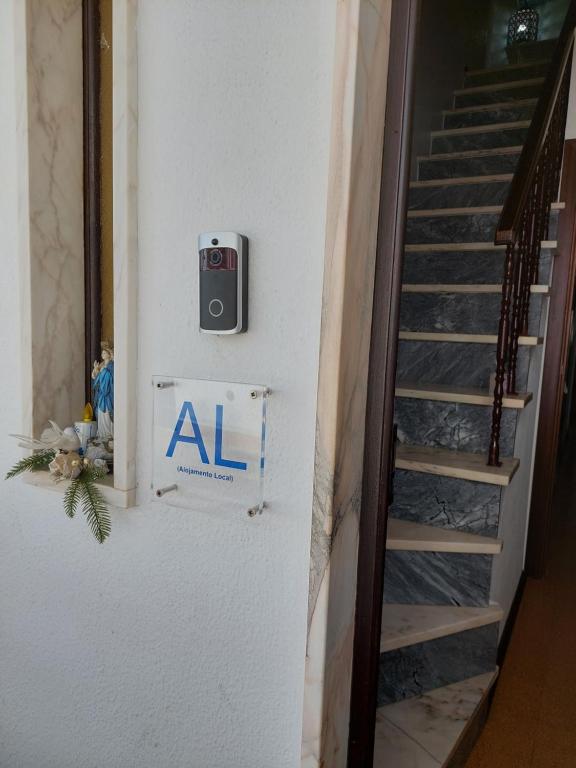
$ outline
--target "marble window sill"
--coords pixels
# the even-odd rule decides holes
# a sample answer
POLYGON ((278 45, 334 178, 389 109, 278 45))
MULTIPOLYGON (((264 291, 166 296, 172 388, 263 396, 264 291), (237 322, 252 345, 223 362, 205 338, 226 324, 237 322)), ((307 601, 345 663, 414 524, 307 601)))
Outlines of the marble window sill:
MULTIPOLYGON (((109 475, 97 483, 102 492, 106 502, 112 506, 125 509, 136 506, 136 489, 122 490, 114 487, 114 479, 113 475, 109 475)), ((47 470, 28 473, 22 477, 27 484, 59 493, 63 495, 71 483, 65 480, 55 483, 47 470)))

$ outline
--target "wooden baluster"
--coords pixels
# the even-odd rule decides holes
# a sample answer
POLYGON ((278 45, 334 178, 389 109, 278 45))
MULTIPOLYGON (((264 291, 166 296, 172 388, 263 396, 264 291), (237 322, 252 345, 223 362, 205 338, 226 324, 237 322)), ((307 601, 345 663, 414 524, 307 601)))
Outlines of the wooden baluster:
POLYGON ((494 397, 491 433, 488 462, 488 466, 500 466, 499 453, 499 443, 504 391, 504 379, 508 349, 510 326, 510 309, 512 297, 514 272, 517 255, 516 248, 512 245, 507 245, 504 279, 502 289, 502 298, 497 347, 497 361, 494 390, 494 397))

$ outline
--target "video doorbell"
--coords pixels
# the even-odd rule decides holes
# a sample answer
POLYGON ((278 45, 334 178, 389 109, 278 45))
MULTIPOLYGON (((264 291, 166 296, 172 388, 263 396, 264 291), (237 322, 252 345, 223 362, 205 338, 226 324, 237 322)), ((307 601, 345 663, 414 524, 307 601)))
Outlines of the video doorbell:
POLYGON ((245 236, 231 232, 212 232, 201 234, 198 239, 200 276, 199 283, 200 313, 200 332, 214 334, 232 334, 245 332, 247 328, 248 304, 248 240, 245 236))

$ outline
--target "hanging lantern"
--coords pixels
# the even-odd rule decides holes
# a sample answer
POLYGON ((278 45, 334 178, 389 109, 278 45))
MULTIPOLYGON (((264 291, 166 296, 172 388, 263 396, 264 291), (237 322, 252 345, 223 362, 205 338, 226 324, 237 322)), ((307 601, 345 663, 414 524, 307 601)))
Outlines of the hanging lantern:
POLYGON ((528 0, 524 0, 519 4, 520 8, 511 15, 508 25, 507 45, 510 46, 517 43, 532 42, 537 40, 539 20, 539 16, 538 12, 530 7, 528 0))

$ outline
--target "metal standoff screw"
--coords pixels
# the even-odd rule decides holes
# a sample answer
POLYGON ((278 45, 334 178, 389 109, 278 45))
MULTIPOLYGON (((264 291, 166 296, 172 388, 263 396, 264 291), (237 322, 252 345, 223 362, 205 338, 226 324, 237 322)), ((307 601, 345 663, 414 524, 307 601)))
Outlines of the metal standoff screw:
POLYGON ((160 389, 168 388, 169 387, 174 386, 174 382, 170 381, 160 381, 156 383, 156 387, 160 389))
POLYGON ((177 484, 174 484, 163 488, 157 489, 155 493, 158 498, 160 498, 167 493, 173 491, 177 490, 177 484))
POLYGON ((253 390, 250 393, 250 397, 251 399, 255 399, 259 396, 258 395, 257 391, 253 390))

